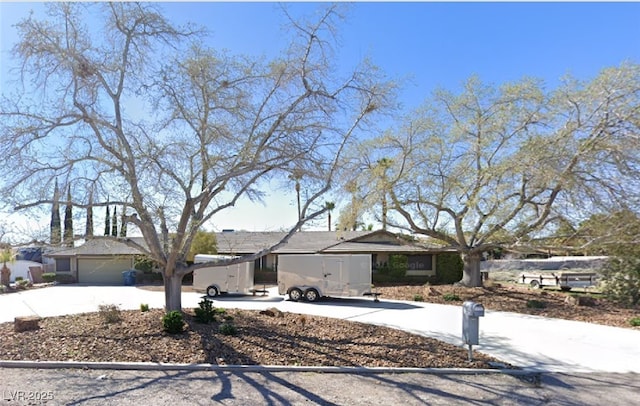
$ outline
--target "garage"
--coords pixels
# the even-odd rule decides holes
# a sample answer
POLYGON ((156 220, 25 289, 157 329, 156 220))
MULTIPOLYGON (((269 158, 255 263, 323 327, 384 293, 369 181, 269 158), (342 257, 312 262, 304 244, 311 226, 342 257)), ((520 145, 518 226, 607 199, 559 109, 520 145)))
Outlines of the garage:
MULTIPOLYGON (((107 237, 94 237, 78 247, 62 248, 45 254, 45 256, 53 259, 55 263, 55 272, 60 275, 64 275, 79 283, 91 285, 120 285, 124 284, 122 272, 134 268, 134 257, 143 253, 129 244, 133 238, 124 240, 107 237)), ((141 246, 142 241, 135 241, 141 246)))
POLYGON ((97 285, 121 285, 123 282, 122 272, 133 268, 133 257, 124 257, 104 258, 78 258, 78 283, 97 285))

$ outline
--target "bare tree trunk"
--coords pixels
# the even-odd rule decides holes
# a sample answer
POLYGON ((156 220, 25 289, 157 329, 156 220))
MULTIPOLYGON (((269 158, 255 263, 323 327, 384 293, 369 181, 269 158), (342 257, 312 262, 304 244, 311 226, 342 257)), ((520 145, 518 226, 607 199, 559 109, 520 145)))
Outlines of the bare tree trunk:
POLYGON ((468 287, 481 287, 482 283, 480 269, 481 253, 477 252, 471 252, 469 253, 462 253, 462 258, 464 266, 463 269, 463 274, 462 278, 459 282, 460 285, 468 287))
POLYGON ((175 310, 180 311, 182 310, 181 301, 181 291, 183 275, 178 275, 174 270, 170 276, 166 276, 166 270, 163 274, 166 307, 165 310, 167 312, 175 310))

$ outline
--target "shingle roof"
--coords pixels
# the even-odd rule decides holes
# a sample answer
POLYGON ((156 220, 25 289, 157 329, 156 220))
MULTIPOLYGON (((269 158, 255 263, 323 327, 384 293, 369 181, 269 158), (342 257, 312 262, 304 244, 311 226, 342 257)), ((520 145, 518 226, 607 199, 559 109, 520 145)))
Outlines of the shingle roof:
MULTIPOLYGON (((379 230, 375 231, 308 231, 295 233, 285 245, 272 252, 276 254, 325 253, 367 253, 371 252, 406 253, 420 253, 438 251, 443 249, 410 242, 393 233, 379 230)), ((253 254, 276 245, 286 236, 286 232, 258 232, 235 231, 216 233, 218 254, 241 255, 253 254)), ((130 255, 141 254, 137 249, 117 240, 111 238, 95 237, 78 247, 62 249, 45 255, 51 257, 96 256, 130 255)), ((145 247, 144 240, 139 237, 128 238, 145 247)))
MULTIPOLYGON (((286 232, 256 232, 235 231, 231 232, 226 232, 216 233, 216 237, 218 252, 224 254, 251 254, 273 246, 280 242, 286 236, 286 232)), ((285 245, 274 251, 274 253, 310 253, 317 252, 325 248, 339 243, 348 240, 370 234, 370 232, 360 231, 347 231, 335 232, 310 231, 295 233, 285 245)))
MULTIPOLYGON (((295 233, 285 245, 272 252, 277 254, 312 253, 324 252, 331 253, 347 252, 351 253, 360 252, 381 252, 414 253, 432 251, 433 248, 409 242, 390 232, 380 230, 376 231, 311 231, 295 233)), ((218 253, 240 255, 252 254, 275 245, 285 236, 286 232, 254 232, 234 231, 228 232, 216 233, 218 253)))
POLYGON ((109 238, 96 237, 86 241, 82 246, 65 249, 61 249, 45 255, 49 257, 69 257, 82 255, 89 256, 102 256, 125 255, 133 255, 140 254, 140 251, 127 245, 123 242, 109 238))

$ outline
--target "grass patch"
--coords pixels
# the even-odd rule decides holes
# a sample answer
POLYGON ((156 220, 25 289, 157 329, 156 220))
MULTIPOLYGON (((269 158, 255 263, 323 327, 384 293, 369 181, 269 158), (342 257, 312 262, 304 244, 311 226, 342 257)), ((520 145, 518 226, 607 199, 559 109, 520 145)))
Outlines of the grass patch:
POLYGON ((442 295, 444 301, 461 301, 461 299, 457 294, 453 293, 446 293, 442 295))
POLYGON ((630 325, 636 327, 640 326, 640 317, 634 317, 629 320, 630 325))

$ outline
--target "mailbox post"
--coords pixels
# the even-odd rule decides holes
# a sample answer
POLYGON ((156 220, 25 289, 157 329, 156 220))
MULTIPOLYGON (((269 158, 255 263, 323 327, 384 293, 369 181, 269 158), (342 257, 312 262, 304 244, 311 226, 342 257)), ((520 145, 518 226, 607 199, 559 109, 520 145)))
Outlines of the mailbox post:
POLYGON ((469 346, 469 361, 473 361, 472 354, 472 345, 479 345, 479 318, 484 316, 485 309, 481 304, 470 301, 465 301, 463 304, 463 315, 462 336, 463 342, 469 346))

